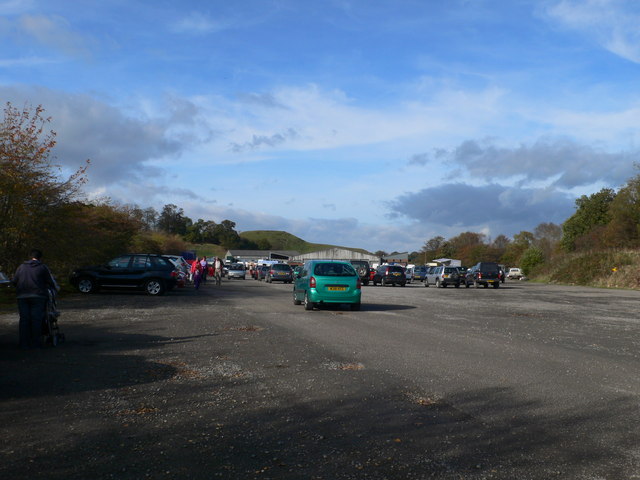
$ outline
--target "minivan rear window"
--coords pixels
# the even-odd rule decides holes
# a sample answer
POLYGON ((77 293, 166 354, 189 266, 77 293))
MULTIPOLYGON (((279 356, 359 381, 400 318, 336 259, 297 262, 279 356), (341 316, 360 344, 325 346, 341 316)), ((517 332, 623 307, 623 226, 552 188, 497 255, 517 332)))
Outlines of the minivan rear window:
POLYGON ((335 263, 317 263, 314 269, 314 275, 323 276, 355 276, 357 275, 354 269, 351 265, 347 264, 335 263))

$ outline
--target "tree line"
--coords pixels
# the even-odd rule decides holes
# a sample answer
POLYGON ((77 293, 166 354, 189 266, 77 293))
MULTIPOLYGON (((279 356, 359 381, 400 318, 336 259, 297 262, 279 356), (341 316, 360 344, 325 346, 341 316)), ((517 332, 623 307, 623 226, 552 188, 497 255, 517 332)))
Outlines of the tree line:
MULTIPOLYGON (((216 244, 228 249, 246 248, 266 250, 272 247, 266 239, 255 243, 239 236, 233 221, 225 220, 219 223, 202 219, 194 221, 185 215, 183 209, 173 204, 166 204, 161 211, 128 204, 117 204, 107 199, 87 200, 82 193, 89 161, 65 179, 52 154, 56 133, 46 129, 50 122, 42 107, 18 109, 7 102, 0 128, 0 270, 12 272, 31 248, 41 248, 47 257, 47 262, 57 271, 63 273, 78 265, 101 262, 125 251, 142 251, 154 253, 178 253, 187 249, 188 244, 216 244)), ((420 250, 411 253, 410 262, 419 264, 438 258, 455 258, 470 266, 480 261, 494 261, 511 266, 518 266, 531 273, 539 266, 553 261, 555 255, 592 250, 640 247, 640 175, 636 175, 617 191, 605 188, 589 196, 584 195, 577 199, 575 213, 562 224, 541 223, 532 231, 522 231, 510 238, 501 234, 492 239, 481 233, 466 231, 449 239, 439 236, 428 239, 420 250)))
POLYGON ((640 249, 640 173, 630 179, 618 191, 608 188, 604 188, 594 194, 581 196, 575 200, 576 212, 560 225, 549 223, 541 223, 532 231, 521 231, 510 239, 504 235, 499 235, 491 241, 483 233, 465 232, 446 240, 441 235, 427 240, 420 251, 412 252, 410 259, 416 264, 438 258, 454 258, 462 260, 464 265, 472 265, 480 261, 493 261, 510 266, 519 266, 529 274, 534 273, 536 268, 552 262, 560 255, 593 251, 603 251, 617 249, 640 249))
POLYGON ((127 251, 176 254, 187 249, 189 243, 210 243, 229 248, 270 248, 267 242, 254 243, 240 237, 233 221, 225 220, 219 223, 201 219, 194 221, 184 215, 183 210, 172 204, 165 205, 161 211, 128 204, 117 204, 106 198, 88 201, 83 195, 82 189, 87 180, 86 173, 90 160, 67 178, 62 178, 62 168, 56 164, 51 151, 56 144, 56 132, 47 129, 51 119, 45 116, 43 107, 18 109, 7 102, 4 109, 4 117, 0 127, 0 271, 12 273, 32 247, 45 251, 46 261, 57 273, 62 274, 79 265, 99 263, 127 251))

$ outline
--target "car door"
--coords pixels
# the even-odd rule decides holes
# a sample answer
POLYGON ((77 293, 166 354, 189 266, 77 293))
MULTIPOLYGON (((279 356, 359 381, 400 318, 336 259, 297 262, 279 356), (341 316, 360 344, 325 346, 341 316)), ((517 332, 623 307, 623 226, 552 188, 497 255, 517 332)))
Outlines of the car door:
POLYGON ((135 255, 133 257, 128 270, 124 275, 123 282, 129 287, 135 287, 142 284, 142 283, 146 277, 146 272, 152 269, 150 258, 146 255, 135 255))
POLYGON ((99 269, 99 283, 103 286, 127 286, 127 275, 129 274, 132 257, 131 255, 122 255, 111 260, 104 266, 99 269))
POLYGON ((305 264, 299 271, 299 272, 294 278, 294 294, 298 300, 303 300, 305 292, 308 286, 309 279, 308 278, 309 264, 305 264))

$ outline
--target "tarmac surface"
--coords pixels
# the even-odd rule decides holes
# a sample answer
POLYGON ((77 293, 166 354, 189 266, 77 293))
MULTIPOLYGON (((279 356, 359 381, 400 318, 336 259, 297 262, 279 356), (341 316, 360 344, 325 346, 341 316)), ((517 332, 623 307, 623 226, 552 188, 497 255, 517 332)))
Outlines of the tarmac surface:
POLYGON ((640 322, 638 315, 640 292, 553 286, 508 281, 500 289, 397 287, 363 287, 362 312, 332 306, 308 312, 292 303, 291 286, 247 279, 176 290, 156 299, 137 292, 102 292, 92 295, 73 294, 60 299, 60 327, 67 339, 61 346, 24 351, 17 348, 17 314, 11 310, 0 311, 0 479, 428 479, 640 479, 640 322))

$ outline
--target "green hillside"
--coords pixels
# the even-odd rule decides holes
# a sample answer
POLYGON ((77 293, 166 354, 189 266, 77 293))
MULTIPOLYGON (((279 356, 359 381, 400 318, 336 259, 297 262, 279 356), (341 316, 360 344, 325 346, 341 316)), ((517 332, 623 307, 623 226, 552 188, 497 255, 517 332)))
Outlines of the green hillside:
POLYGON ((312 243, 306 241, 296 236, 283 231, 259 230, 242 232, 239 234, 241 237, 258 244, 267 240, 273 250, 292 250, 300 252, 301 254, 332 248, 346 248, 357 252, 368 253, 366 250, 326 244, 312 243))

